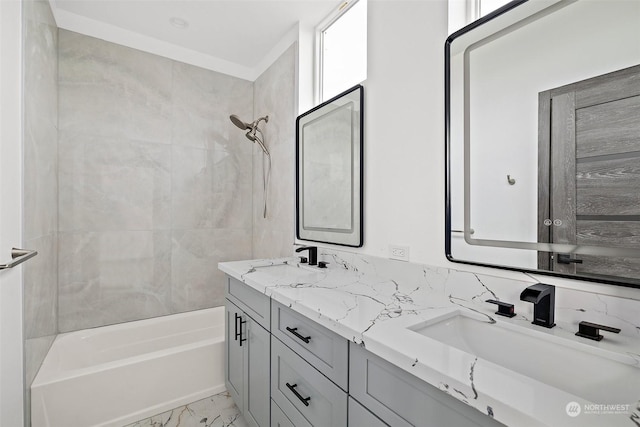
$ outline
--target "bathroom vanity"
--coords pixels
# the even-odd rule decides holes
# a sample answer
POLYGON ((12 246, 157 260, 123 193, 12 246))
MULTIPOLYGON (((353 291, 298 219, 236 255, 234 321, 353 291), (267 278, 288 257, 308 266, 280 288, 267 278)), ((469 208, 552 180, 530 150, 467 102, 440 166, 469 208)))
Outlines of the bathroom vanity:
POLYGON ((237 279, 227 276, 226 293, 227 332, 225 368, 227 388, 250 426, 387 426, 431 426, 454 425, 458 427, 495 426, 502 425, 379 357, 303 315, 255 290, 237 279))
POLYGON ((575 336, 573 327, 557 317, 558 326, 550 329, 531 324, 531 305, 512 298, 517 316, 503 319, 495 315, 495 306, 485 302, 486 296, 509 295, 508 286, 518 293, 532 284, 411 264, 382 260, 357 260, 349 255, 325 251, 321 256, 330 266, 325 270, 299 263, 294 259, 241 261, 218 264, 226 274, 227 335, 226 380, 229 391, 251 426, 461 426, 601 426, 634 426, 640 394, 640 347, 637 339, 622 335, 592 343, 575 336), (621 404, 624 408, 615 414, 570 416, 566 406, 574 403, 586 409, 589 404, 621 404))

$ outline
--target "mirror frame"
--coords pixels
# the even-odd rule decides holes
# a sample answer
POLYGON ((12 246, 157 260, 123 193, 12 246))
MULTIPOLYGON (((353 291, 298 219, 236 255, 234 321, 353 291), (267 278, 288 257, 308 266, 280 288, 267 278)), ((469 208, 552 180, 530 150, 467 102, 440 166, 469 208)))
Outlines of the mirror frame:
MULTIPOLYGON (((452 198, 451 171, 452 167, 451 148, 451 46, 454 40, 531 0, 513 0, 496 10, 464 27, 450 35, 445 42, 445 172, 445 255, 450 262, 515 271, 592 282, 607 284, 640 289, 640 284, 607 278, 594 277, 577 274, 570 274, 544 270, 521 268, 496 264, 489 264, 480 262, 463 260, 454 258, 452 254, 452 198)), ((535 249, 520 247, 513 250, 533 250, 542 251, 539 247, 535 249)))
MULTIPOLYGON (((296 238, 300 240, 351 247, 362 247, 364 238, 364 217, 363 213, 364 195, 364 87, 358 84, 322 103, 297 117, 296 122, 296 151, 295 155, 296 185, 296 198, 295 202, 296 210, 296 238), (359 173, 354 174, 353 191, 359 193, 353 196, 352 200, 356 200, 359 205, 353 208, 358 212, 352 212, 352 216, 358 219, 358 223, 353 231, 356 235, 356 242, 351 244, 333 241, 329 239, 302 237, 302 210, 301 206, 302 202, 301 195, 303 188, 300 166, 302 153, 301 146, 301 134, 300 123, 303 118, 327 106, 356 91, 358 92, 358 100, 360 108, 358 121, 359 129, 359 141, 353 141, 359 146, 359 155, 357 159, 353 159, 353 164, 359 166, 359 173)), ((324 234, 337 233, 330 231, 323 231, 324 234)))

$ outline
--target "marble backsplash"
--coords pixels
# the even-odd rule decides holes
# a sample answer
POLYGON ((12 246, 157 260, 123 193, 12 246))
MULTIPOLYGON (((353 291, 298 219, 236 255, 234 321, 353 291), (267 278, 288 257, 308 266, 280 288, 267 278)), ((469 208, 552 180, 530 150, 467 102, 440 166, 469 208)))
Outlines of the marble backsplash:
MULTIPOLYGON (((531 303, 520 301, 520 293, 527 287, 539 281, 522 273, 523 278, 519 280, 441 267, 433 267, 421 264, 403 262, 350 252, 324 248, 318 248, 318 260, 329 262, 328 268, 334 268, 349 270, 360 276, 374 277, 381 282, 405 289, 424 287, 443 294, 454 304, 458 303, 467 307, 471 304, 491 305, 483 301, 493 299, 514 304, 516 315, 532 319, 533 307, 531 303)), ((575 332, 580 321, 586 321, 621 328, 620 335, 640 338, 640 301, 632 299, 570 289, 556 286, 555 320, 558 328, 568 329, 575 332)), ((393 305, 382 311, 381 316, 395 317, 393 305)))

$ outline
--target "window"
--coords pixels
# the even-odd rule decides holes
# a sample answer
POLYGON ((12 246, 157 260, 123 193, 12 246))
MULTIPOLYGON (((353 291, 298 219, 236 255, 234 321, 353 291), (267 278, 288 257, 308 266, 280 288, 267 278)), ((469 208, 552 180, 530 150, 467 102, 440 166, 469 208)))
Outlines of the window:
POLYGON ((317 35, 318 39, 318 96, 321 103, 359 83, 366 79, 367 67, 367 0, 353 0, 344 2, 339 8, 336 16, 330 17, 318 27, 317 35))
POLYGON ((479 0, 480 5, 479 10, 479 16, 477 17, 482 17, 508 3, 511 0, 479 0))
POLYGON ((451 34, 472 22, 484 16, 510 2, 510 0, 449 0, 449 33, 451 34))

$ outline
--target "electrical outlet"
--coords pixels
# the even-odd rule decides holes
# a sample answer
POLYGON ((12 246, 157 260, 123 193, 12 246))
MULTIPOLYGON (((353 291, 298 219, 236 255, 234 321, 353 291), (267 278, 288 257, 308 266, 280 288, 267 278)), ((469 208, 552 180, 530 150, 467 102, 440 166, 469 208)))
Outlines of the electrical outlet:
POLYGON ((409 261, 409 246, 389 245, 389 258, 402 261, 409 261))

